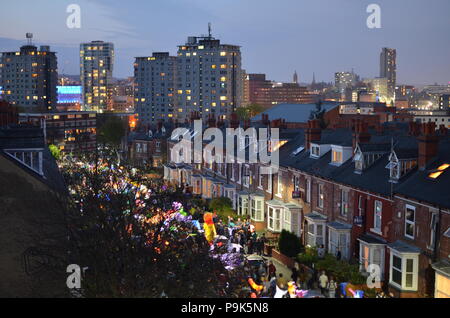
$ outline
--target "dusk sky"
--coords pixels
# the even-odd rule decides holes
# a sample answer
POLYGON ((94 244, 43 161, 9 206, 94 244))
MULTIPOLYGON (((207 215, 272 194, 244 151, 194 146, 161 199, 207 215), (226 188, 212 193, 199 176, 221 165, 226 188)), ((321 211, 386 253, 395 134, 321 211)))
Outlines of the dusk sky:
POLYGON ((437 83, 444 84, 450 82, 450 0, 225 0, 68 0, 19 0, 9 1, 3 0, 0 15, 0 51, 13 51, 25 43, 25 32, 33 32, 36 45, 47 44, 58 52, 59 72, 67 74, 79 74, 79 43, 94 40, 112 41, 116 46, 115 77, 133 76, 134 57, 151 55, 153 51, 167 51, 175 56, 178 45, 184 44, 188 36, 206 34, 208 22, 212 22, 213 34, 224 43, 242 45, 243 67, 250 73, 266 73, 269 79, 280 81, 291 81, 294 70, 298 71, 301 82, 311 82, 314 71, 317 80, 332 81, 336 71, 354 70, 363 77, 379 77, 379 55, 382 47, 397 48, 398 83, 419 85, 437 83), (381 5, 382 29, 369 29, 366 25, 367 16, 366 9, 371 2, 381 5), (66 7, 72 3, 81 5, 81 29, 69 29, 66 25, 66 7))

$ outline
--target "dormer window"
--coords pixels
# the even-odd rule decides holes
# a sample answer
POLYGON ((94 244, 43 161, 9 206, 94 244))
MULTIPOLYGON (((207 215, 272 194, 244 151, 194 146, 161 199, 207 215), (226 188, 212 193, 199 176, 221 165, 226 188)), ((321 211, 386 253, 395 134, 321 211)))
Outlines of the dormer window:
POLYGON ((389 158, 389 164, 385 167, 390 170, 390 177, 392 181, 397 181, 406 174, 417 166, 417 160, 415 159, 405 159, 399 160, 395 152, 392 152, 389 158))
POLYGON ((316 157, 316 158, 320 157, 320 146, 316 145, 311 145, 311 155, 312 157, 316 157))
POLYGON ((341 165, 352 157, 352 148, 338 145, 331 145, 332 154, 332 158, 331 164, 339 166, 340 165, 341 165))
POLYGON ((364 157, 361 151, 362 150, 357 149, 354 157, 355 167, 355 172, 359 172, 360 173, 363 171, 364 167, 364 157))
POLYGON ((333 150, 332 153, 332 162, 334 163, 341 164, 343 161, 343 155, 342 151, 337 150, 333 150))

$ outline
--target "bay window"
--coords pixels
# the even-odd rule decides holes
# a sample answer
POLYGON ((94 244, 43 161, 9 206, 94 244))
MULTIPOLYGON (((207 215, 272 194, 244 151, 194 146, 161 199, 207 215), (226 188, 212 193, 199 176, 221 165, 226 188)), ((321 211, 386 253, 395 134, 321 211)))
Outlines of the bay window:
POLYGON ((263 222, 264 220, 264 213, 263 209, 264 197, 254 196, 251 200, 251 219, 254 221, 259 222, 263 222))
POLYGON ((360 266, 360 270, 362 273, 369 274, 368 269, 370 265, 375 265, 379 266, 380 270, 380 279, 383 279, 384 275, 385 257, 385 244, 375 244, 367 242, 363 240, 360 240, 359 261, 360 266))
POLYGON ((318 246, 325 244, 325 239, 326 219, 321 217, 316 216, 315 217, 313 213, 313 216, 304 216, 307 220, 307 228, 306 245, 313 247, 318 246))
POLYGON ((391 249, 390 268, 390 279, 389 283, 393 286, 401 290, 412 291, 416 291, 418 287, 418 253, 403 253, 394 249, 391 249))
POLYGON ((238 207, 238 214, 242 216, 245 216, 249 214, 249 199, 248 195, 241 195, 239 196, 238 207))
POLYGON ((342 259, 346 260, 350 259, 350 249, 349 251, 350 243, 350 237, 351 225, 345 225, 338 222, 332 222, 328 224, 328 249, 329 253, 336 256, 338 251, 340 251, 342 259))
POLYGON ((281 208, 276 208, 269 206, 268 209, 268 229, 273 232, 281 232, 281 208))

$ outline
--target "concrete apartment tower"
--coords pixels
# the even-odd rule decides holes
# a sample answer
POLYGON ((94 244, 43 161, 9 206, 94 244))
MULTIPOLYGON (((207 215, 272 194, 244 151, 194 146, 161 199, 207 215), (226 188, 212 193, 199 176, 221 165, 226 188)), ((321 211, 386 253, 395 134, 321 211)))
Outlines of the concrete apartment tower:
POLYGON ((80 77, 82 86, 83 110, 102 112, 106 111, 108 106, 108 86, 111 85, 114 63, 114 44, 101 41, 94 41, 89 43, 82 43, 80 46, 80 77))
POLYGON ((185 44, 178 47, 177 66, 176 93, 176 97, 179 109, 177 116, 181 120, 188 118, 193 111, 197 111, 205 121, 210 114, 223 119, 229 119, 233 111, 242 104, 243 87, 240 46, 223 44, 211 35, 211 29, 210 27, 208 36, 190 36, 185 44))
POLYGON ((383 48, 380 57, 380 78, 387 78, 387 103, 391 105, 391 101, 395 101, 396 74, 397 67, 396 64, 396 56, 397 54, 395 49, 387 48, 383 48))
POLYGON ((137 57, 134 66, 134 70, 135 82, 134 87, 135 109, 139 116, 139 123, 146 125, 152 125, 161 120, 166 121, 177 118, 179 112, 177 100, 175 96, 175 86, 177 58, 169 55, 166 51, 162 53, 155 53, 150 57, 137 57))
POLYGON ((57 84, 58 80, 57 59, 55 52, 51 52, 49 46, 41 46, 39 49, 32 44, 32 33, 27 33, 28 44, 20 48, 20 51, 1 53, 0 62, 0 85, 2 88, 0 93, 7 102, 22 107, 27 111, 51 111, 56 109, 57 99, 57 84))

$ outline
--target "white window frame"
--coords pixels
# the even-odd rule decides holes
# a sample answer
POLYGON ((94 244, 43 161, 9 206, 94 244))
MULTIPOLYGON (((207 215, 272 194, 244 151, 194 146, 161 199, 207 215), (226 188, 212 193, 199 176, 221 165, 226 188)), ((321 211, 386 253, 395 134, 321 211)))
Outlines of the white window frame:
POLYGON ((271 171, 268 175, 267 173, 267 192, 271 194, 272 194, 273 190, 273 183, 272 185, 273 179, 273 175, 271 171))
POLYGON ((255 196, 251 198, 251 220, 257 222, 264 222, 264 198, 255 196), (258 208, 259 205, 259 210, 258 208))
POLYGON ((430 214, 430 240, 428 246, 427 246, 429 250, 434 250, 436 242, 437 225, 438 225, 439 220, 439 215, 437 211, 431 211, 430 214))
POLYGON ((282 212, 283 208, 281 207, 268 206, 268 221, 267 225, 269 230, 276 233, 281 232, 282 228, 282 212), (278 217, 274 217, 276 216, 276 211, 279 211, 278 217), (276 226, 276 225, 278 221, 278 226, 276 226))
POLYGON ((277 177, 277 191, 276 196, 280 198, 282 198, 283 192, 283 184, 282 173, 283 172, 279 171, 277 177))
POLYGON ((246 216, 249 215, 250 211, 250 200, 248 196, 249 195, 239 195, 238 200, 238 215, 242 216, 246 216))
POLYGON ((294 185, 294 191, 298 192, 299 190, 300 192, 300 176, 298 175, 294 175, 294 181, 293 179, 294 183, 293 181, 294 185))
POLYGON ((410 239, 414 239, 415 237, 415 229, 416 211, 416 207, 411 205, 406 204, 405 207, 404 233, 405 237, 409 238, 410 239), (413 211, 414 222, 407 219, 407 211, 409 210, 413 211), (408 225, 412 226, 413 231, 412 235, 408 234, 407 231, 408 225))
POLYGON ((418 279, 419 255, 410 253, 400 253, 392 249, 391 248, 390 264, 390 268, 389 283, 393 286, 403 291, 417 291, 418 287, 418 279), (394 256, 401 259, 401 269, 397 269, 401 272, 401 285, 393 281, 393 272, 394 268, 393 258, 394 256), (407 260, 413 260, 413 267, 412 272, 407 272, 407 260), (406 286, 406 281, 407 275, 413 275, 412 280, 412 286, 406 286))
POLYGON ((359 256, 360 272, 368 275, 367 271, 368 267, 372 264, 379 265, 381 273, 379 278, 384 279, 385 258, 385 246, 380 244, 369 244, 360 240, 360 251, 359 256), (375 251, 378 251, 380 254, 379 263, 375 262, 375 251), (366 259, 365 250, 367 247, 368 254, 366 259))
POLYGON ((325 202, 324 193, 324 185, 323 183, 319 183, 318 185, 317 202, 317 206, 322 209, 324 208, 324 200, 325 202))
POLYGON ((341 202, 340 215, 344 217, 347 217, 349 212, 349 207, 350 195, 349 190, 345 189, 341 189, 341 202), (344 193, 346 196, 346 202, 344 202, 344 193))
POLYGON ((323 244, 325 247, 326 245, 325 239, 326 235, 326 223, 324 222, 316 222, 308 220, 306 229, 307 233, 307 240, 306 244, 312 247, 318 246, 323 244), (322 231, 321 235, 319 235, 318 230, 318 226, 321 225, 322 227, 322 231), (319 244, 318 242, 318 238, 321 238, 322 240, 319 244), (311 227, 309 226, 312 226, 313 230, 313 232, 310 231, 311 227), (309 244, 312 243, 309 241, 313 241, 313 245, 309 244))
POLYGON ((335 256, 338 250, 341 252, 342 259, 348 260, 350 257, 350 230, 337 230, 330 227, 328 227, 328 252, 335 256), (333 239, 333 234, 337 235, 337 240, 336 243, 333 239), (345 243, 342 239, 342 235, 345 235, 345 243))
POLYGON ((258 188, 262 190, 263 188, 263 176, 265 175, 261 174, 261 170, 262 170, 261 166, 258 166, 258 188))
POLYGON ((291 209, 285 208, 283 211, 283 221, 282 228, 287 231, 292 232, 292 214, 290 210, 291 209))
POLYGON ((307 186, 306 192, 307 190, 306 197, 306 201, 307 203, 311 203, 311 183, 312 185, 311 179, 307 178, 309 179, 306 179, 306 188, 307 186))
POLYGON ((382 201, 376 200, 374 202, 374 221, 373 228, 370 230, 378 234, 382 234, 382 216, 383 206, 382 201), (377 210, 377 207, 378 203, 380 206, 380 211, 378 216, 377 210), (379 227, 377 227, 377 218, 379 217, 379 227))
POLYGON ((312 144, 311 147, 311 157, 314 158, 319 158, 320 156, 320 146, 318 145, 312 144))

